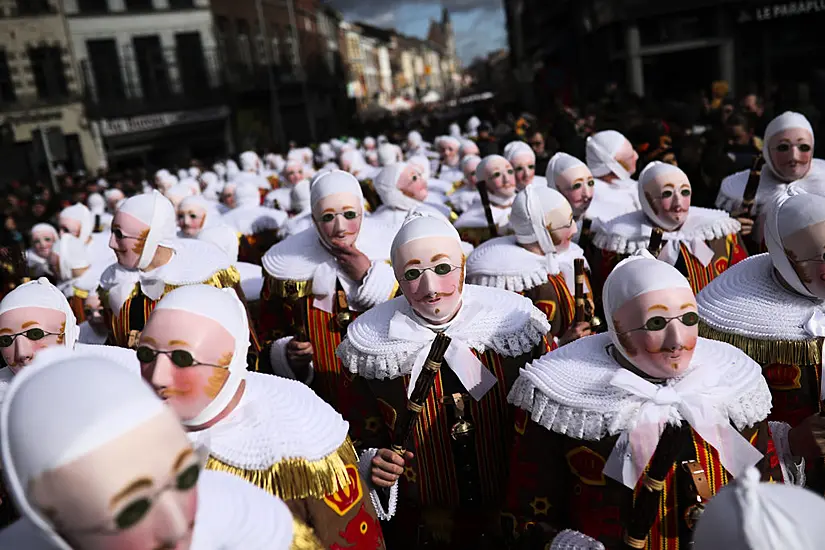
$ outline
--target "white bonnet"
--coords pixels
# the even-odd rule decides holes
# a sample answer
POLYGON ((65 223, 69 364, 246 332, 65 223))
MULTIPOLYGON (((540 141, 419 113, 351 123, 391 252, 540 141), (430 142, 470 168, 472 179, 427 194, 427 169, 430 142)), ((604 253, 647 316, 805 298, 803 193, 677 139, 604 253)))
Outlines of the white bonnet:
POLYGON ((94 229, 94 216, 90 210, 84 205, 80 203, 77 203, 62 210, 59 215, 59 218, 66 218, 78 221, 80 222, 81 226, 79 237, 84 243, 88 241, 94 229))
POLYGON ((437 217, 421 211, 415 211, 410 213, 404 221, 401 227, 393 240, 391 247, 391 260, 393 264, 397 263, 395 257, 398 249, 405 244, 418 239, 438 237, 446 237, 454 240, 460 245, 460 237, 456 229, 444 217, 437 217))
POLYGON ((651 161, 642 171, 639 177, 638 194, 639 199, 642 209, 647 217, 655 222, 657 226, 668 231, 675 230, 678 226, 656 214, 648 199, 648 195, 645 190, 646 185, 658 177, 668 174, 678 174, 687 178, 686 174, 679 168, 670 164, 657 161, 651 161))
POLYGON ((144 242, 144 248, 138 263, 138 269, 144 269, 151 264, 158 247, 162 246, 172 248, 176 237, 177 229, 175 208, 170 201, 156 190, 151 193, 138 195, 126 199, 120 207, 119 211, 133 216, 149 227, 149 231, 144 242))
POLYGON ((555 190, 545 186, 529 186, 517 194, 513 204, 510 219, 510 224, 516 235, 516 241, 522 244, 538 243, 544 253, 549 254, 555 252, 555 247, 549 232, 546 227, 545 220, 546 214, 565 205, 567 201, 562 194, 555 190))
POLYGON ((787 111, 782 114, 774 118, 768 125, 765 132, 762 151, 763 157, 766 163, 773 173, 778 175, 772 161, 770 146, 771 139, 777 134, 785 130, 798 128, 805 130, 810 133, 812 140, 810 145, 814 146, 814 131, 808 119, 802 114, 790 111, 787 111))
POLYGON ((560 176, 569 169, 580 166, 587 166, 580 160, 573 156, 563 152, 558 152, 549 160, 546 171, 546 178, 548 186, 555 189, 557 188, 556 182, 556 178, 560 176))
POLYGON ((63 293, 53 285, 46 278, 42 277, 17 287, 7 294, 0 303, 0 315, 15 309, 30 307, 38 307, 62 312, 65 316, 64 337, 64 346, 69 349, 73 349, 79 335, 79 330, 74 313, 71 310, 67 300, 63 293))
POLYGON ((594 176, 599 177, 605 176, 613 173, 621 179, 627 179, 630 175, 615 158, 615 156, 627 140, 624 135, 614 130, 606 130, 597 133, 587 138, 586 147, 586 162, 591 171, 594 176))
POLYGON ((332 171, 323 173, 314 179, 311 184, 310 193, 311 204, 313 209, 313 214, 317 214, 314 210, 317 204, 321 199, 334 194, 343 193, 347 193, 352 195, 356 198, 359 208, 363 202, 363 193, 359 182, 353 175, 347 172, 339 170, 332 171))
POLYGON ((508 161, 512 163, 515 157, 524 154, 530 155, 535 163, 535 154, 532 148, 526 143, 522 141, 514 141, 507 144, 504 149, 504 156, 508 161))

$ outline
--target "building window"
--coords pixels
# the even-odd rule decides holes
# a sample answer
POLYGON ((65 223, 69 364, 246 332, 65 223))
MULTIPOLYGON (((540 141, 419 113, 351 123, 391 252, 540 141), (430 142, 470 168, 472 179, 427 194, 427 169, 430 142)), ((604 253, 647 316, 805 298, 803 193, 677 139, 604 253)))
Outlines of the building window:
POLYGON ((258 34, 255 39, 255 45, 257 61, 259 65, 265 65, 268 61, 267 57, 266 44, 263 35, 258 34))
POLYGON ((135 36, 132 40, 135 58, 141 85, 143 99, 157 99, 168 98, 171 94, 171 88, 166 60, 161 47, 160 38, 156 35, 151 36, 135 36))
POLYGON ((42 99, 55 99, 69 96, 68 87, 63 63, 61 58, 62 50, 58 47, 39 47, 27 49, 38 97, 42 99))
POLYGON ((151 11, 153 8, 151 0, 125 0, 126 11, 135 11, 144 12, 151 11))
POLYGON ((18 15, 34 15, 52 13, 55 11, 51 6, 47 0, 16 0, 17 11, 18 15))
POLYGON ((16 96, 5 50, 0 49, 0 104, 9 103, 16 101, 16 96))
POLYGON ((171 9, 189 9, 194 8, 194 4, 193 0, 169 0, 169 5, 171 9))
POLYGON ((97 99, 101 101, 110 100, 120 100, 125 98, 125 89, 121 71, 122 65, 117 49, 116 41, 112 39, 105 39, 101 40, 89 40, 85 43, 88 54, 88 64, 84 64, 84 77, 87 88, 94 82, 97 99))
POLYGON ((228 28, 229 24, 227 18, 223 16, 215 16, 215 36, 219 54, 224 61, 228 60, 229 53, 226 47, 226 38, 228 34, 228 28))
POLYGON ((105 13, 109 11, 107 0, 78 0, 78 8, 80 13, 83 14, 105 13))
POLYGON ((188 97, 201 97, 209 90, 209 77, 203 51, 201 37, 199 32, 188 32, 175 34, 178 73, 182 84, 183 93, 188 97))
POLYGON ((304 24, 305 30, 311 32, 312 30, 312 25, 311 21, 309 17, 304 16, 304 24))
POLYGON ((237 20, 237 36, 239 55, 241 63, 247 66, 252 66, 252 56, 249 36, 250 34, 249 23, 245 20, 237 20))
POLYGON ((277 37, 273 37, 271 40, 272 64, 279 65, 281 64, 281 54, 279 45, 279 41, 277 37))

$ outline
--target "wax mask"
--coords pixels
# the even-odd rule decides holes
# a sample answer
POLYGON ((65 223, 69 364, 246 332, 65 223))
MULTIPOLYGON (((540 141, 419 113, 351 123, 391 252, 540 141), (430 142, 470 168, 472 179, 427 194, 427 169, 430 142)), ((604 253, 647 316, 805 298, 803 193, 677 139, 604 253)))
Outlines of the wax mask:
POLYGON ((644 190, 646 198, 657 218, 653 221, 663 229, 670 231, 675 230, 682 226, 687 218, 691 201, 691 185, 685 173, 675 171, 661 174, 645 183, 644 190))
POLYGON ((574 215, 578 220, 588 209, 594 195, 595 181, 589 169, 586 165, 578 165, 567 169, 554 179, 558 190, 567 200, 571 205, 574 215))
POLYGON ((427 182, 421 173, 418 167, 410 164, 401 172, 396 187, 406 196, 422 202, 426 199, 428 195, 427 182))
POLYGON ((161 309, 152 313, 140 338, 137 353, 141 362, 142 376, 168 404, 182 420, 191 420, 204 410, 217 396, 229 375, 228 367, 232 359, 235 347, 234 338, 226 329, 214 320, 187 311, 161 309))
POLYGON ((103 305, 97 293, 93 292, 84 300, 84 315, 87 321, 97 330, 102 331, 107 327, 103 315, 103 305))
POLYGON ((443 142, 439 146, 441 157, 442 162, 450 166, 455 166, 458 162, 458 148, 453 143, 449 142, 443 142))
POLYGON ((361 201, 355 196, 349 193, 336 193, 322 198, 313 206, 313 219, 324 242, 334 247, 346 247, 353 246, 358 236, 362 221, 362 208, 361 201))
POLYGON ((480 158, 473 161, 469 161, 465 164, 464 171, 464 179, 466 183, 475 188, 477 181, 476 174, 476 169, 482 160, 480 158))
POLYGON ((771 159, 778 176, 784 181, 791 182, 802 178, 810 171, 813 153, 813 137, 807 130, 799 128, 791 128, 778 133, 771 138, 769 144, 771 159))
POLYGON ((76 237, 80 238, 81 227, 82 225, 80 221, 75 219, 64 216, 59 216, 59 226, 58 228, 61 235, 67 233, 71 234, 76 237))
POLYGON ((352 164, 349 160, 345 160, 342 158, 339 163, 340 164, 340 168, 341 170, 346 172, 350 172, 352 166, 350 165, 352 164))
POLYGON ((514 171, 510 163, 503 159, 494 159, 487 164, 486 169, 486 173, 483 174, 489 192, 502 197, 513 197, 517 191, 515 182, 514 171))
POLYGON ((614 326, 625 355, 637 368, 647 375, 659 379, 665 379, 680 376, 689 366, 698 338, 698 315, 695 297, 689 288, 658 290, 647 292, 625 303, 613 313, 614 326))
POLYGON ((515 171, 515 177, 517 189, 522 190, 533 182, 535 174, 535 161, 532 155, 526 153, 522 153, 514 156, 512 160, 512 165, 515 171))
POLYGON ((478 147, 475 142, 468 141, 461 147, 460 152, 462 156, 473 155, 480 156, 480 152, 478 147))
POLYGON ((459 242, 446 237, 432 237, 412 240, 399 247, 396 253, 395 274, 404 295, 415 312, 429 322, 436 324, 447 322, 455 315, 461 304, 464 279, 464 258, 459 242))
POLYGON ((0 317, 0 340, 4 340, 7 335, 14 339, 8 347, 0 347, 0 351, 4 360, 11 370, 15 373, 32 362, 41 349, 64 344, 64 331, 66 318, 63 312, 52 309, 40 307, 21 307, 4 312, 0 317))
POLYGON ((577 232, 577 225, 574 219, 572 210, 568 204, 564 204, 560 207, 552 210, 546 213, 545 218, 545 223, 557 252, 563 252, 569 249, 571 241, 577 232))
POLYGON ((785 253, 799 278, 808 290, 812 294, 825 301, 825 221, 812 225, 790 234, 783 239, 785 246, 785 253))
POLYGON ((30 497, 33 504, 54 526, 59 534, 76 550, 134 550, 165 549, 186 550, 190 548, 197 507, 197 482, 201 468, 193 448, 172 412, 164 411, 137 427, 69 463, 45 472, 30 482, 30 497))
POLYGON ((236 186, 233 184, 227 184, 221 194, 221 202, 229 208, 232 209, 236 208, 235 191, 236 186))
POLYGON ((51 253, 55 240, 54 235, 49 232, 35 232, 32 236, 32 243, 35 253, 42 258, 48 258, 51 253))
POLYGON ((287 166, 286 173, 287 178, 290 184, 294 185, 303 180, 304 178, 303 171, 303 167, 298 164, 292 164, 292 163, 287 166))
POLYGON ((633 148, 629 141, 625 140, 622 145, 614 156, 615 160, 620 163, 624 169, 631 175, 635 173, 639 156, 638 154, 633 148))
POLYGON ((118 211, 115 215, 112 222, 112 229, 109 241, 109 246, 115 253, 118 262, 121 266, 131 269, 136 268, 140 259, 150 227, 135 217, 127 213, 118 211))
POLYGON ((178 208, 178 224, 183 234, 187 237, 196 237, 202 228, 206 215, 205 209, 195 206, 188 206, 184 209, 178 208))

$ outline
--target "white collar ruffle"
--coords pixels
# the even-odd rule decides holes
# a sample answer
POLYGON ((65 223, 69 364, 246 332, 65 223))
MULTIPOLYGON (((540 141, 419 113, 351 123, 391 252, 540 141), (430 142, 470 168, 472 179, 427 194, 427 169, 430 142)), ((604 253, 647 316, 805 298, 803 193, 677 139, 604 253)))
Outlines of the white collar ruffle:
MULTIPOLYGON (((640 397, 611 384, 613 377, 621 367, 609 354, 611 342, 609 334, 599 334, 578 340, 560 348, 527 365, 521 372, 508 397, 509 402, 531 414, 531 419, 550 431, 581 440, 597 440, 635 428, 640 410, 645 401, 640 397)), ((708 369, 720 374, 725 383, 717 385, 718 401, 725 409, 718 411, 740 430, 753 425, 767 417, 772 405, 770 392, 758 364, 733 346, 699 337, 689 371, 708 369)), ((668 421, 674 424, 682 423, 683 418, 674 406, 668 421)))
MULTIPOLYGON (((506 357, 515 357, 531 351, 549 331, 550 327, 545 315, 533 305, 529 299, 505 290, 469 285, 464 286, 462 309, 446 330, 447 335, 459 340, 480 353, 490 350, 506 357), (467 318, 461 315, 466 311, 477 313, 467 318)), ((348 328, 347 338, 338 347, 337 354, 349 371, 369 379, 390 379, 411 374, 416 359, 424 344, 417 341, 394 338, 389 335, 391 319, 398 313, 421 325, 425 324, 402 296, 376 306, 360 316, 348 328)))
MULTIPOLYGON (((593 240, 594 245, 600 249, 623 254, 632 254, 638 250, 648 248, 653 226, 642 210, 623 215, 605 223, 598 224, 593 240)), ((691 206, 686 221, 679 230, 664 233, 663 242, 673 241, 686 242, 697 240, 707 241, 737 233, 741 228, 741 224, 724 211, 691 206)))
POLYGON ((730 267, 721 275, 709 283, 696 297, 702 323, 715 330, 761 340, 810 340, 814 338, 804 327, 814 314, 825 312, 825 304, 800 295, 787 289, 777 281, 769 254, 766 253, 748 258, 730 267))
POLYGON ((109 307, 117 314, 131 294, 135 287, 139 283, 143 294, 152 301, 162 297, 167 286, 180 286, 203 283, 215 274, 232 266, 229 259, 218 247, 207 242, 194 239, 175 239, 173 247, 174 255, 168 263, 149 272, 125 268, 117 263, 110 265, 101 275, 100 286, 109 295, 109 307))
POLYGON ((245 391, 238 406, 226 417, 207 429, 189 433, 190 440, 208 447, 212 456, 229 465, 246 470, 267 470, 279 462, 293 458, 301 458, 310 461, 321 460, 336 451, 346 441, 349 425, 334 409, 303 384, 292 380, 256 373, 247 373, 245 391))
MULTIPOLYGON (((456 220, 454 224, 456 228, 487 228, 487 218, 482 204, 479 198, 479 202, 475 203, 456 220)), ((503 208, 491 205, 491 209, 494 221, 499 229, 509 228, 509 221, 511 210, 511 205, 503 208)))
MULTIPOLYGON (((751 170, 747 169, 735 173, 723 179, 720 188, 716 201, 716 207, 731 212, 739 210, 742 206, 743 196, 751 170)), ((789 184, 781 181, 775 176, 769 167, 764 166, 761 172, 760 180, 755 198, 755 214, 759 213, 766 207, 770 205, 787 190, 789 184)), ((821 177, 825 174, 825 160, 814 158, 808 174, 801 180, 806 180, 812 176, 821 177)))
POLYGON ((229 211, 222 216, 222 221, 235 229, 244 235, 250 235, 269 230, 278 230, 288 220, 288 215, 283 211, 256 205, 254 206, 241 206, 229 211))

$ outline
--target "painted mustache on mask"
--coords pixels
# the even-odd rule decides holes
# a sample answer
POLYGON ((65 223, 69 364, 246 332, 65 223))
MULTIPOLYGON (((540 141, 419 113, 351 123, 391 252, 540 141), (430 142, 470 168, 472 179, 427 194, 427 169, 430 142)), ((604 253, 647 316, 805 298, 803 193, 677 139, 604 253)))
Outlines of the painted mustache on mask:
POLYGON ((422 300, 428 300, 432 299, 445 297, 449 297, 454 295, 456 291, 454 290, 450 292, 435 292, 429 293, 425 295, 420 298, 422 300))
POLYGON ((179 396, 183 396, 188 395, 191 391, 190 389, 186 389, 170 388, 166 387, 161 389, 157 392, 159 397, 163 399, 170 397, 179 396))
POLYGON ((670 348, 672 349, 664 348, 656 349, 652 350, 646 348, 646 351, 651 354, 672 353, 679 351, 691 351, 695 348, 695 344, 692 346, 685 346, 683 345, 676 348, 670 348))

